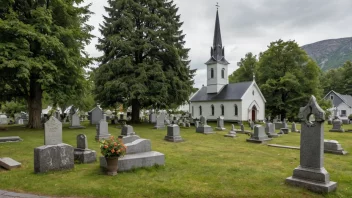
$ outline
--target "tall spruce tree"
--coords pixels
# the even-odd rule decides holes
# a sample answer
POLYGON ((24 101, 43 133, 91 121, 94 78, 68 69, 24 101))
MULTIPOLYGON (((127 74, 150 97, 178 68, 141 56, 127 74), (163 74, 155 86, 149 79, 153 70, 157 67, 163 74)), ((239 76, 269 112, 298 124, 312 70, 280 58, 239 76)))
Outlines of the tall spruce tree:
POLYGON ((82 83, 84 80, 84 67, 88 65, 90 60, 84 53, 84 46, 88 43, 92 36, 89 32, 93 29, 86 24, 90 14, 88 7, 90 6, 78 7, 84 0, 0 0, 0 98, 1 101, 7 100, 8 101, 18 98, 24 98, 28 102, 29 120, 28 127, 33 128, 38 128, 42 127, 40 118, 42 107, 42 96, 44 91, 53 97, 67 94, 69 95, 82 88, 82 83))
POLYGON ((103 37, 99 39, 98 49, 105 54, 100 58, 101 64, 97 69, 95 76, 95 85, 96 99, 100 102, 102 106, 112 106, 118 102, 127 105, 132 105, 132 122, 139 122, 139 113, 141 108, 152 106, 156 108, 166 108, 172 105, 181 104, 188 99, 192 91, 193 80, 192 80, 195 70, 191 70, 189 66, 188 54, 189 50, 184 47, 184 35, 181 29, 180 15, 176 14, 178 10, 173 1, 159 0, 109 0, 109 7, 104 7, 109 16, 104 16, 104 21, 100 28, 101 33, 103 37))

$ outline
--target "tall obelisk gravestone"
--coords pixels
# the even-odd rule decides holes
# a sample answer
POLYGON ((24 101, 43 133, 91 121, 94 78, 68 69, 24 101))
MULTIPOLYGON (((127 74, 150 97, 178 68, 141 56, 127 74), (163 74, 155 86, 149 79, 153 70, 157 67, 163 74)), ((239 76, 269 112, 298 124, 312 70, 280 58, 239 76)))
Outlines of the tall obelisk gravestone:
POLYGON ((301 187, 306 188, 312 191, 322 193, 327 193, 332 191, 336 189, 338 183, 330 181, 330 177, 323 165, 324 159, 324 128, 325 114, 324 112, 317 103, 315 98, 313 95, 306 107, 300 107, 299 118, 301 121, 301 132, 300 155, 300 164, 293 172, 293 176, 286 179, 286 183, 297 186, 301 187))

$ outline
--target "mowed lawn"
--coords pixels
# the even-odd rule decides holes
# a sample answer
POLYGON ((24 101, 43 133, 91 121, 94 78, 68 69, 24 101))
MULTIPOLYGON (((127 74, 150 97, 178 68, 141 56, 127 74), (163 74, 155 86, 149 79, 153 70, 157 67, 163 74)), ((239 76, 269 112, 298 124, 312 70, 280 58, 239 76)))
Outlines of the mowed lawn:
MULTIPOLYGON (((193 125, 190 129, 181 128, 181 136, 186 140, 180 143, 173 143, 162 140, 166 134, 166 129, 153 130, 153 125, 149 124, 134 125, 134 131, 142 138, 150 139, 152 143, 152 149, 165 154, 165 166, 139 169, 128 172, 120 173, 116 176, 108 176, 100 169, 98 161, 91 164, 75 164, 74 170, 59 171, 42 174, 34 174, 33 153, 35 147, 42 146, 44 142, 44 130, 31 130, 18 126, 11 126, 8 131, 0 131, 0 137, 7 136, 19 136, 24 140, 21 142, 0 144, 0 157, 10 157, 22 163, 22 167, 11 171, 0 170, 0 189, 18 192, 22 192, 61 197, 183 197, 318 197, 352 197, 352 158, 350 154, 344 156, 329 154, 324 154, 325 161, 324 165, 329 173, 332 181, 338 182, 337 191, 326 195, 316 194, 302 188, 292 187, 285 184, 285 178, 292 176, 292 172, 299 164, 299 150, 284 149, 271 147, 264 144, 246 143, 247 135, 239 134, 236 139, 223 137, 231 129, 230 124, 226 123, 227 130, 208 135, 196 133, 193 125)), ((86 123, 87 128, 78 130, 70 129, 65 124, 63 130, 63 142, 76 147, 76 135, 83 133, 87 135, 89 148, 97 151, 98 158, 100 156, 99 145, 94 139, 95 135, 95 126, 90 126, 86 123)), ((352 152, 352 133, 332 133, 327 131, 332 127, 325 124, 325 139, 337 139, 348 152, 352 152)), ((269 141, 270 143, 295 146, 299 146, 300 134, 296 133, 291 133, 269 141)), ((120 130, 109 124, 109 132, 116 136, 120 134, 120 130)), ((214 128, 216 123, 210 123, 214 128)))

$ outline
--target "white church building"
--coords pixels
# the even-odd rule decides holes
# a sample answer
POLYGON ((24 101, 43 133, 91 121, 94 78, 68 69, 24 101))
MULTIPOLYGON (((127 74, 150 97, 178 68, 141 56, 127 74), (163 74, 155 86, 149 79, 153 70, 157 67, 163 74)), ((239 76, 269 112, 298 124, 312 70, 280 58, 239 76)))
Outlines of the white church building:
POLYGON ((222 45, 220 26, 218 11, 217 10, 216 17, 213 46, 211 49, 211 58, 205 63, 207 66, 207 86, 203 86, 190 100, 190 111, 193 118, 200 118, 200 116, 204 116, 209 120, 215 120, 220 116, 224 116, 225 121, 249 121, 247 120, 262 121, 265 117, 265 105, 266 101, 258 86, 255 81, 255 77, 253 75, 253 81, 228 84, 228 67, 229 63, 225 58, 224 48, 222 45))

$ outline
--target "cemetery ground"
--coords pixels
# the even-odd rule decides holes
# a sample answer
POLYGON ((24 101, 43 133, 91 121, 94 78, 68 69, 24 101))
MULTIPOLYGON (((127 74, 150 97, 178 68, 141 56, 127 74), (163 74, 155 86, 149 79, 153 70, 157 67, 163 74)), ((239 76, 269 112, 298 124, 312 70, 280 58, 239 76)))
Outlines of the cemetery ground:
MULTIPOLYGON (((193 126, 187 129, 181 127, 181 135, 185 142, 175 143, 165 141, 166 129, 153 129, 154 125, 150 124, 133 125, 135 131, 141 138, 150 139, 152 143, 152 149, 165 154, 165 166, 138 169, 127 172, 120 173, 116 176, 108 176, 99 168, 99 161, 91 164, 75 164, 74 170, 49 172, 44 174, 34 174, 34 148, 43 145, 44 137, 44 130, 34 130, 26 129, 20 126, 9 126, 9 131, 0 131, 0 137, 7 136, 20 136, 23 140, 22 142, 4 143, 0 144, 0 157, 9 157, 21 163, 23 167, 9 171, 0 170, 0 189, 10 191, 60 197, 249 197, 352 197, 352 154, 342 155, 324 154, 325 161, 324 166, 330 174, 330 180, 338 182, 338 190, 327 195, 316 194, 304 189, 290 186, 285 184, 285 179, 292 175, 292 170, 299 165, 299 150, 270 147, 264 144, 258 144, 245 142, 249 135, 237 133, 237 138, 228 138, 223 136, 231 129, 230 123, 224 123, 227 130, 208 135, 196 133, 193 126)), ((76 147, 76 136, 82 133, 87 135, 89 148, 97 151, 97 157, 101 156, 98 143, 94 139, 96 133, 95 126, 91 126, 84 122, 85 129, 68 129, 68 125, 63 126, 63 142, 76 147)), ((325 139, 333 139, 338 141, 347 152, 352 153, 352 133, 337 133, 327 132, 332 126, 325 124, 325 139)), ((300 146, 300 133, 289 133, 273 140, 268 143, 295 146, 300 146)), ((121 130, 112 125, 108 125, 110 134, 118 136, 121 130)), ((217 123, 209 123, 214 129, 217 123)), ((247 123, 245 130, 249 130, 247 123)))

